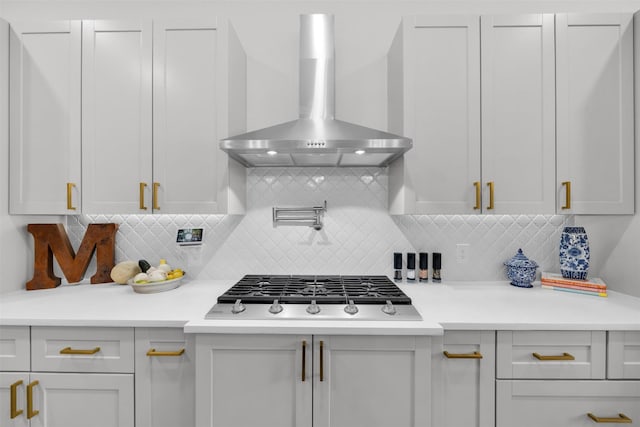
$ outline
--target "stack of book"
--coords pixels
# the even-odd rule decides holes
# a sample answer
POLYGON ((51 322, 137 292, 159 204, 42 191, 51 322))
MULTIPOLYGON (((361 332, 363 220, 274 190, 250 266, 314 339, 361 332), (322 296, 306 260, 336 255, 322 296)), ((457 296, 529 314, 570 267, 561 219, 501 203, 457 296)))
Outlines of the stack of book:
POLYGON ((541 278, 541 287, 547 289, 559 291, 576 293, 603 297, 607 297, 607 287, 603 280, 599 278, 593 278, 584 280, 565 278, 560 274, 554 273, 543 272, 541 278))

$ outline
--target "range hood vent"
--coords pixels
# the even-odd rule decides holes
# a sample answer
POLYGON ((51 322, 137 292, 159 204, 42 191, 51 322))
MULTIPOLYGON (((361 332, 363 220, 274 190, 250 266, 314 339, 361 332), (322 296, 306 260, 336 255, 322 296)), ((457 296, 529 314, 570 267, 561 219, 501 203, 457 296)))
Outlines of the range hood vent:
POLYGON ((318 14, 309 14, 300 16, 300 54, 299 119, 224 139, 220 143, 220 148, 247 167, 282 166, 374 166, 379 167, 386 166, 412 147, 412 139, 342 121, 335 119, 334 19, 332 15, 318 14))

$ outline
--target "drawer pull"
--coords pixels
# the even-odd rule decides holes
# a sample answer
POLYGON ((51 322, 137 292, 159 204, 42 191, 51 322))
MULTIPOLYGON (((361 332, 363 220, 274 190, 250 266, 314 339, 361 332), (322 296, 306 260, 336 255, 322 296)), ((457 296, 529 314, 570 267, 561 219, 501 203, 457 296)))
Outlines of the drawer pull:
POLYGON ((92 349, 72 349, 71 347, 67 347, 61 350, 60 349, 60 354, 82 355, 92 355, 100 351, 100 347, 96 347, 92 349))
POLYGON ((306 378, 306 340, 302 340, 302 364, 301 381, 304 382, 306 378))
POLYGON ((591 413, 588 413, 587 416, 597 423, 626 423, 630 424, 632 423, 632 419, 621 413, 615 418, 599 417, 591 413))
POLYGON ((157 350, 153 348, 148 350, 149 351, 145 354, 148 356, 180 356, 185 353, 185 349, 183 348, 177 351, 155 351, 157 350))
POLYGON ((17 387, 23 384, 22 379, 10 385, 10 418, 13 419, 23 413, 23 410, 17 410, 17 387))
POLYGON ((39 411, 33 409, 33 387, 34 387, 40 383, 36 380, 27 385, 27 419, 30 419, 34 417, 39 414, 39 411))
POLYGON ((565 352, 561 355, 553 355, 549 356, 541 355, 538 353, 532 353, 532 354, 536 359, 544 361, 565 360, 575 360, 574 356, 570 354, 565 352))
POLYGON ((477 351, 475 351, 472 353, 461 353, 463 354, 450 353, 447 351, 443 351, 444 356, 448 358, 455 359, 482 359, 483 357, 481 353, 477 351))

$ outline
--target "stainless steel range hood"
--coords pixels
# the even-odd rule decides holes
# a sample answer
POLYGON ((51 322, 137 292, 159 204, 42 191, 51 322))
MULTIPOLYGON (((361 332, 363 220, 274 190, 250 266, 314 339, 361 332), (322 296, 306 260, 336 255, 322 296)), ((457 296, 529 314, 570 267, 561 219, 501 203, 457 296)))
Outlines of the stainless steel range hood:
POLYGON ((412 139, 342 121, 335 119, 334 21, 332 15, 310 14, 300 16, 300 44, 299 119, 224 139, 220 143, 220 148, 247 167, 276 166, 386 166, 412 147, 412 139))

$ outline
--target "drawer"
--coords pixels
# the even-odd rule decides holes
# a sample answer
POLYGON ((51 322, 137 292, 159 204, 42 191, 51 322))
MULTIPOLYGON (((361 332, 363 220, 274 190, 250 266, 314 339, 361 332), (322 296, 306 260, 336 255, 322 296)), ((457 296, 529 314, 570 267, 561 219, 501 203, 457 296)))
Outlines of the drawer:
POLYGON ((30 371, 30 331, 28 326, 0 326, 0 371, 30 371))
POLYGON ((606 333, 602 331, 498 331, 497 338, 497 364, 496 368, 497 378, 504 379, 604 379, 606 368, 606 333))
POLYGON ((607 377, 613 379, 640 379, 640 332, 635 331, 633 332, 609 332, 608 337, 608 358, 607 377))
POLYGON ((32 349, 32 371, 55 372, 86 372, 109 373, 134 373, 134 328, 114 328, 54 327, 32 327, 31 345, 32 349))
POLYGON ((598 425, 598 421, 591 419, 588 414, 599 418, 599 423, 606 425, 622 421, 624 416, 632 420, 634 426, 640 422, 640 381, 592 381, 560 380, 552 381, 530 380, 497 380, 496 385, 496 427, 572 427, 598 425))

